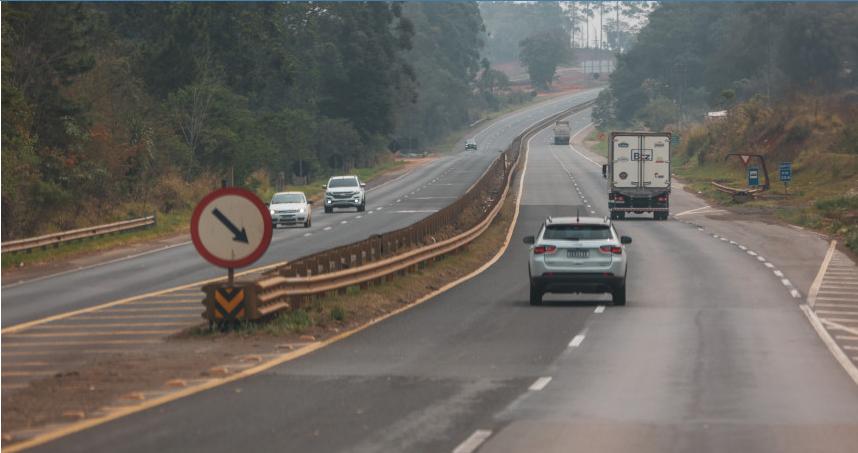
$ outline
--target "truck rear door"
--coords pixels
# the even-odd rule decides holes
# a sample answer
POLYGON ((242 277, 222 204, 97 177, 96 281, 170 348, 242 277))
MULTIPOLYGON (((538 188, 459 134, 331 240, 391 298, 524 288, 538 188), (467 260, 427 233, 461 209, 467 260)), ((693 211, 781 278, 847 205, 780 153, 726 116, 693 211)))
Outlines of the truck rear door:
POLYGON ((670 186, 670 180, 669 176, 670 166, 669 134, 615 134, 613 138, 613 184, 615 188, 666 188, 670 186))
POLYGON ((643 183, 643 187, 654 188, 670 188, 670 140, 668 134, 662 135, 645 135, 641 137, 642 145, 642 154, 641 165, 641 171, 643 183))
POLYGON ((612 135, 612 141, 613 151, 612 174, 613 186, 616 188, 635 188, 640 187, 640 148, 641 144, 639 135, 612 135))

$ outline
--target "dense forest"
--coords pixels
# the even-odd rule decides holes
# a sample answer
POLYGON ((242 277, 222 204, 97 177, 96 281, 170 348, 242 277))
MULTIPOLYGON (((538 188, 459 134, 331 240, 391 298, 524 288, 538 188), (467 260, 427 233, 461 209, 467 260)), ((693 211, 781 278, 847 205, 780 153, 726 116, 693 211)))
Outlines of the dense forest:
POLYGON ((636 46, 617 56, 617 69, 610 77, 610 89, 601 93, 594 119, 602 128, 633 127, 680 132, 685 125, 701 121, 707 111, 724 110, 760 95, 769 104, 795 91, 814 96, 839 93, 858 87, 858 5, 854 2, 663 2, 650 15, 636 39, 636 46))
POLYGON ((495 67, 512 62, 526 65, 534 86, 551 88, 555 67, 613 53, 618 63, 593 117, 602 127, 683 128, 711 110, 726 109, 760 96, 768 103, 800 91, 810 94, 834 93, 856 88, 858 5, 847 2, 372 2, 2 2, 2 239, 7 240, 139 216, 150 211, 166 212, 187 210, 225 178, 250 189, 261 180, 309 181, 391 160, 391 150, 408 146, 422 152, 490 112, 525 101, 522 91, 509 90, 510 78, 495 67))
POLYGON ((479 58, 486 33, 475 2, 3 2, 2 9, 2 233, 3 240, 120 219, 149 212, 183 208, 227 177, 244 186, 253 173, 262 170, 266 177, 321 177, 390 159, 389 142, 399 134, 411 134, 429 141, 468 124, 486 102, 473 89, 478 71, 489 66, 479 58))

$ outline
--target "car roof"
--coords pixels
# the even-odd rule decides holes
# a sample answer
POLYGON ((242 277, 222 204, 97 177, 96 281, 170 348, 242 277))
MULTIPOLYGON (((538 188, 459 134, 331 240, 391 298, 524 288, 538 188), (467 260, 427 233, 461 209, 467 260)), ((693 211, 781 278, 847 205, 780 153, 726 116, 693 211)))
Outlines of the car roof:
POLYGON ((575 216, 553 217, 549 216, 546 220, 546 224, 576 224, 599 225, 610 225, 611 221, 606 217, 579 217, 575 216))
POLYGON ((290 194, 299 194, 304 195, 304 193, 299 191, 290 191, 286 192, 278 192, 273 195, 290 194))
POLYGON ((469 139, 467 139, 466 142, 475 142, 477 141, 473 138, 469 139))

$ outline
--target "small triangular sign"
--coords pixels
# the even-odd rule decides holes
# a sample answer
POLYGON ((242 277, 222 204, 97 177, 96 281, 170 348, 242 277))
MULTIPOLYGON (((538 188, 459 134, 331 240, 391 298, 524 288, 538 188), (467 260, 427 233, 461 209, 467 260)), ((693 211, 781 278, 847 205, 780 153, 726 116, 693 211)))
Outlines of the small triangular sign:
POLYGON ((743 163, 746 168, 747 168, 749 162, 751 157, 750 155, 739 155, 739 156, 743 163))

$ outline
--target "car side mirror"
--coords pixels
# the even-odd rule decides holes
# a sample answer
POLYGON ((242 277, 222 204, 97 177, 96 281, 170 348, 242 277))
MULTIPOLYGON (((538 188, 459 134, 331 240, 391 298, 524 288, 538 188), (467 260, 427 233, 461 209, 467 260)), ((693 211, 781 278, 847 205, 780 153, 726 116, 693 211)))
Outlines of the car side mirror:
POLYGON ((364 183, 360 183, 360 187, 365 188, 366 186, 366 184, 364 183))
POLYGON ((314 204, 314 201, 312 200, 308 200, 307 203, 310 204, 314 204))
POLYGON ((266 207, 270 207, 270 206, 269 202, 265 202, 264 204, 266 207))
POLYGON ((628 236, 621 236, 621 243, 624 244, 631 244, 632 242, 632 238, 628 236))
POLYGON ((527 236, 523 238, 523 242, 526 244, 534 244, 535 242, 535 237, 533 236, 527 236))
POLYGON ((602 175, 603 179, 607 179, 607 166, 606 164, 602 166, 602 175))
POLYGON ((327 185, 322 185, 322 188, 326 190, 327 189, 327 185))

